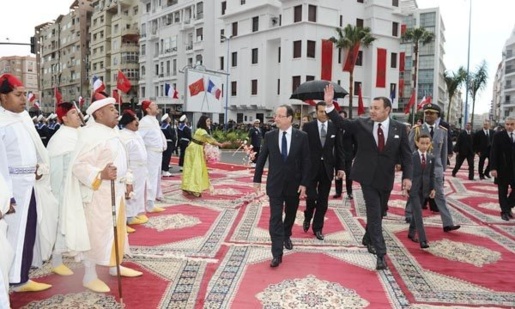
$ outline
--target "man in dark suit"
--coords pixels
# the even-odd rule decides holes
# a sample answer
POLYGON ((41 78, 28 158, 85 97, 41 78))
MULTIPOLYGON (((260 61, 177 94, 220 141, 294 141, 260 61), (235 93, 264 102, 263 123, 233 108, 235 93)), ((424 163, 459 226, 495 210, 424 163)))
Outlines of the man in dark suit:
POLYGON ((498 197, 501 210, 501 219, 507 221, 514 218, 511 208, 513 208, 515 204, 515 121, 515 117, 509 117, 505 119, 505 126, 506 130, 495 133, 493 138, 490 159, 491 175, 495 178, 495 182, 498 187, 498 197), (511 186, 511 191, 508 195, 508 187, 511 186))
POLYGON ((455 166, 452 172, 452 175, 454 178, 461 167, 465 159, 467 160, 469 173, 468 178, 470 180, 474 180, 474 160, 473 137, 472 128, 471 123, 467 123, 465 129, 461 131, 459 135, 455 146, 454 147, 454 151, 457 153, 455 166))
MULTIPOLYGON (((350 177, 350 173, 353 160, 355 156, 355 142, 351 134, 342 129, 339 129, 340 133, 337 137, 339 137, 343 146, 344 155, 345 159, 344 163, 345 183, 346 187, 347 197, 349 200, 353 200, 352 185, 352 180, 350 177)), ((343 178, 335 177, 335 194, 332 198, 340 198, 342 194, 343 178)), ((342 110, 339 113, 342 118, 347 119, 347 112, 342 110)))
POLYGON ((479 176, 482 181, 485 177, 490 178, 490 159, 489 159, 494 132, 494 131, 490 129, 490 120, 484 120, 482 129, 477 131, 474 135, 474 149, 475 153, 479 156, 478 171, 479 176), (485 170, 484 168, 485 160, 488 159, 488 163, 485 170))
POLYGON ((192 135, 191 130, 187 125, 186 123, 188 119, 187 119, 186 115, 182 115, 179 120, 179 125, 177 129, 177 135, 179 140, 178 142, 180 149, 179 165, 181 172, 183 166, 185 153, 186 149, 190 142, 192 138, 192 135))
POLYGON ((391 101, 385 97, 374 98, 369 109, 370 117, 351 120, 342 119, 334 109, 333 101, 334 95, 334 87, 330 84, 326 86, 324 99, 327 104, 326 110, 330 119, 339 127, 349 131, 358 140, 356 155, 351 171, 351 179, 360 183, 366 205, 367 226, 364 241, 368 242, 368 237, 377 255, 376 270, 387 269, 385 257, 386 247, 382 231, 382 217, 383 207, 387 204, 390 193, 393 188, 396 164, 400 163, 402 170, 402 189, 411 190, 411 178, 413 165, 406 128, 403 124, 389 117, 392 109, 391 101))
POLYGON ((255 164, 259 155, 260 150, 263 136, 262 132, 260 128, 260 119, 256 119, 252 128, 249 130, 248 135, 251 144, 255 153, 254 159, 251 162, 255 164))
POLYGON ((292 127, 293 117, 293 109, 288 105, 281 105, 276 110, 274 121, 278 129, 267 132, 257 161, 253 180, 255 189, 258 194, 261 189, 261 181, 265 162, 269 159, 269 167, 266 188, 266 192, 269 197, 270 209, 269 231, 272 243, 272 252, 273 258, 269 266, 276 267, 282 262, 283 247, 289 250, 294 249, 290 238, 300 198, 306 198, 306 191, 310 178, 309 172, 310 164, 309 144, 307 134, 292 127), (283 208, 285 213, 284 223, 282 218, 283 208))
POLYGON ((311 180, 307 190, 306 209, 304 213, 303 229, 306 233, 309 229, 311 220, 313 217, 313 232, 317 239, 324 240, 323 229, 325 215, 328 207, 328 199, 332 181, 336 169, 338 178, 343 178, 344 159, 343 146, 339 137, 341 133, 336 128, 332 122, 329 122, 325 111, 325 102, 321 101, 316 104, 316 108, 317 120, 312 121, 305 124, 302 129, 308 136, 311 159, 311 171, 310 169, 311 180))
POLYGON ((175 129, 171 125, 171 119, 168 113, 165 113, 161 118, 161 130, 166 138, 167 146, 166 150, 163 152, 162 163, 162 176, 166 177, 170 177, 173 175, 169 171, 169 167, 171 158, 173 153, 176 142, 176 136, 175 129))

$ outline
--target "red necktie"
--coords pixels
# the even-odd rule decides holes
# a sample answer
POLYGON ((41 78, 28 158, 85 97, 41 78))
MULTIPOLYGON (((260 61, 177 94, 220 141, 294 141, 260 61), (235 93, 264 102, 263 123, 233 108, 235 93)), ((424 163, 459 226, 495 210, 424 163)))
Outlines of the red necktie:
POLYGON ((377 135, 378 137, 378 148, 379 152, 382 152, 383 149, 385 144, 384 135, 383 131, 381 127, 381 123, 378 123, 377 135))
POLYGON ((421 163, 422 169, 425 169, 426 165, 425 155, 423 154, 421 154, 421 163))

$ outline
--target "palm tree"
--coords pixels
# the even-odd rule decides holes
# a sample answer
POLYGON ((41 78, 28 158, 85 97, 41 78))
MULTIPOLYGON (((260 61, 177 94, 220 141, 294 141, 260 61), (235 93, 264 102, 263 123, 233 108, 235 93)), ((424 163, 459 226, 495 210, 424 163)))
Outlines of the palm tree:
POLYGON ((352 118, 353 106, 353 95, 354 81, 353 77, 354 65, 358 57, 356 50, 360 46, 368 47, 376 38, 372 36, 370 27, 365 27, 363 28, 349 24, 344 28, 336 28, 337 38, 333 36, 329 40, 335 43, 335 47, 341 50, 346 48, 348 55, 353 63, 349 69, 350 78, 349 76, 349 118, 352 118))
POLYGON ((460 67, 457 72, 452 72, 452 76, 446 70, 444 73, 444 79, 447 86, 447 89, 449 100, 448 108, 447 113, 447 120, 449 123, 450 119, 450 114, 452 102, 452 99, 458 89, 466 80, 467 73, 463 67, 460 67))
MULTIPOLYGON (((418 64, 418 60, 419 48, 420 44, 425 45, 433 41, 434 39, 434 33, 426 30, 422 27, 411 28, 406 30, 406 31, 402 36, 402 40, 405 44, 411 42, 414 46, 413 53, 414 57, 413 58, 413 89, 417 95, 417 80, 418 64)), ((418 96, 414 97, 417 98, 418 96)))
POLYGON ((478 92, 485 89, 488 78, 487 65, 484 59, 481 64, 476 68, 476 72, 473 72, 470 77, 470 84, 469 89, 473 104, 472 107, 471 124, 473 128, 474 122, 474 115, 476 96, 478 92))

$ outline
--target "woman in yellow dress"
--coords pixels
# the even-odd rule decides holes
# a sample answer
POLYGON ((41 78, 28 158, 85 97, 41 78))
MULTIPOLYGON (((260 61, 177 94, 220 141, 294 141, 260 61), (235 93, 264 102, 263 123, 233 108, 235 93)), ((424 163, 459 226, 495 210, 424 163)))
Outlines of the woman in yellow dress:
POLYGON ((204 146, 206 143, 220 147, 226 145, 216 141, 208 132, 210 132, 211 120, 208 116, 201 116, 197 124, 197 128, 192 139, 185 152, 181 189, 182 189, 184 193, 191 194, 197 197, 200 197, 202 192, 210 188, 210 182, 208 174, 204 151, 204 146))

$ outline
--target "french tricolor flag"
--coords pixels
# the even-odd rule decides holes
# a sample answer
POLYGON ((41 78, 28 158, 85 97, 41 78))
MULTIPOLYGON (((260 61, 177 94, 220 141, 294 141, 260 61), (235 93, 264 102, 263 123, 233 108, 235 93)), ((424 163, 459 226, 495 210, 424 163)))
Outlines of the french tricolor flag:
POLYGON ((208 84, 207 92, 211 93, 217 100, 220 98, 221 94, 221 90, 209 79, 208 84))
POLYGON ((36 98, 35 94, 33 92, 29 92, 28 95, 28 100, 30 103, 34 102, 34 101, 36 98))
POLYGON ((174 86, 168 83, 165 83, 165 95, 173 99, 177 99, 179 98, 179 94, 177 90, 174 87, 174 86))
POLYGON ((95 93, 101 92, 105 91, 105 86, 102 80, 95 75, 92 79, 93 91, 95 93))

